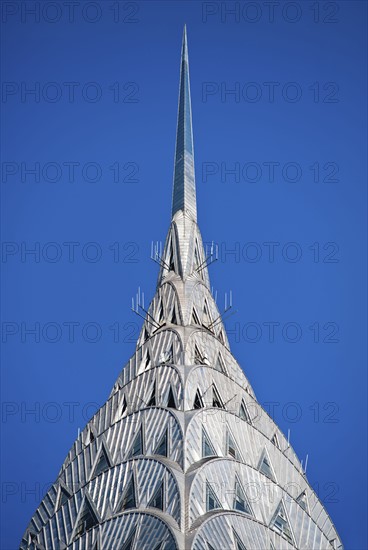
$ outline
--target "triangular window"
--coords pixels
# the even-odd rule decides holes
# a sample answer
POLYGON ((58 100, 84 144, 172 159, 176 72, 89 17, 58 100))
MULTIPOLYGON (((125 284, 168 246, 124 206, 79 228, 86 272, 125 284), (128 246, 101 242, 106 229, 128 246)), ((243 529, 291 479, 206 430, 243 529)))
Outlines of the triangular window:
POLYGON ((65 486, 60 484, 59 487, 59 492, 58 496, 56 509, 58 509, 62 506, 67 503, 67 502, 71 496, 71 493, 64 487, 65 486))
POLYGON ((210 317, 208 305, 206 300, 204 301, 203 314, 202 321, 202 325, 207 327, 210 325, 211 321, 211 317, 210 317))
POLYGON ((147 330, 146 325, 144 328, 144 332, 143 341, 144 341, 148 340, 150 336, 147 330))
POLYGON ((262 455, 261 460, 259 466, 259 471, 265 475, 270 479, 274 481, 275 481, 275 479, 272 468, 270 460, 265 450, 262 455))
POLYGON ((207 544, 208 550, 215 550, 215 549, 207 540, 207 544))
POLYGON ((166 363, 172 363, 174 360, 174 345, 173 341, 168 349, 167 348, 166 355, 166 363))
POLYGON ((199 390, 198 388, 195 396, 193 408, 195 409, 199 409, 203 408, 203 401, 199 390))
POLYGON ((224 344, 225 344, 225 340, 224 337, 223 332, 221 329, 218 335, 218 337, 221 343, 224 344))
POLYGON ((168 457, 168 436, 167 429, 166 429, 160 439, 156 448, 154 452, 154 454, 168 457))
POLYGON ((128 484, 123 494, 123 496, 116 512, 117 513, 122 512, 128 509, 137 508, 136 502, 135 487, 134 475, 132 473, 128 484))
POLYGON ((177 320, 176 310, 175 303, 174 303, 171 315, 170 322, 175 325, 177 325, 179 324, 177 320))
POLYGON ((121 550, 131 550, 133 549, 133 545, 136 533, 136 528, 134 527, 132 532, 127 539, 121 548, 121 550))
POLYGON ((201 354, 197 345, 195 345, 194 356, 194 363, 197 364, 203 364, 203 359, 202 354, 201 354))
POLYGON ((89 428, 89 430, 87 440, 87 444, 91 444, 95 439, 95 436, 91 428, 89 428))
POLYGON ((129 454, 128 457, 129 458, 143 454, 143 439, 142 426, 141 426, 135 438, 129 454))
POLYGON ((145 370, 149 368, 151 363, 150 353, 149 352, 148 348, 147 348, 145 356, 143 362, 143 370, 145 370))
POLYGON ((244 420, 251 424, 251 418, 247 408, 246 405, 242 399, 239 412, 239 417, 244 420))
POLYGON ((163 482, 161 482, 159 486, 156 490, 153 496, 149 502, 148 505, 150 507, 159 508, 157 509, 163 510, 164 500, 164 491, 163 482))
POLYGON ((293 544, 293 538, 291 528, 286 513, 282 500, 277 508, 275 513, 271 521, 270 527, 289 542, 289 543, 293 544))
POLYGON ((124 394, 122 401, 121 408, 121 417, 124 417, 127 412, 127 404, 126 399, 124 394))
POLYGON ((278 438, 276 433, 275 433, 271 440, 271 441, 275 446, 276 447, 279 449, 280 449, 280 446, 278 438))
POLYGON ((161 542, 159 543, 155 546, 153 550, 162 550, 164 548, 163 544, 165 544, 161 542))
POLYGON ((29 532, 28 535, 28 540, 27 542, 28 546, 31 546, 31 544, 35 544, 34 548, 37 550, 36 545, 37 541, 37 537, 36 533, 32 532, 29 532))
POLYGON ((308 503, 306 491, 303 491, 297 498, 296 500, 299 505, 306 511, 308 512, 308 503))
POLYGON ((95 477, 110 468, 111 464, 106 451, 104 447, 102 447, 100 454, 100 455, 96 464, 92 477, 95 477))
POLYGON ((232 435, 228 429, 227 431, 227 454, 233 458, 235 459, 239 459, 240 458, 238 449, 234 439, 232 435))
POLYGON ((207 512, 215 509, 222 508, 221 504, 214 491, 210 484, 210 483, 207 482, 206 487, 206 510, 207 512))
POLYGON ((198 249, 198 242, 196 242, 194 254, 194 269, 198 269, 200 266, 200 257, 198 249))
POLYGON ((173 391, 171 386, 170 384, 169 390, 167 402, 167 407, 176 409, 176 403, 173 391))
POLYGON ((192 315, 192 319, 191 324, 200 325, 200 322, 197 314, 195 309, 193 307, 192 315))
POLYGON ((215 369, 219 371, 219 372, 226 373, 225 366, 224 362, 220 353, 219 353, 217 357, 217 359, 215 365, 215 369))
POLYGON ((220 408, 224 408, 224 406, 217 389, 216 388, 214 384, 213 386, 213 391, 212 406, 215 407, 220 408))
POLYGON ((155 406, 156 404, 156 383, 155 380, 153 386, 151 396, 147 404, 147 406, 155 406))
POLYGON ((173 250, 172 242, 170 239, 169 252, 168 263, 170 272, 171 271, 175 271, 174 257, 173 250))
POLYGON ((77 537, 80 536, 93 527, 98 523, 98 519, 92 507, 92 506, 87 498, 85 498, 83 506, 82 511, 79 515, 79 517, 76 529, 73 536, 77 537))
POLYGON ((233 533, 235 541, 235 546, 236 550, 247 550, 245 546, 241 540, 239 536, 233 528, 233 533))
POLYGON ((162 301, 160 301, 160 304, 158 309, 158 313, 157 318, 158 316, 158 321, 159 325, 163 324, 164 320, 164 311, 162 301))
POLYGON ((246 513, 247 514, 252 515, 252 512, 249 504, 247 500, 246 496, 238 479, 236 479, 235 482, 235 493, 233 506, 235 510, 246 513))
POLYGON ((204 458, 210 456, 216 456, 216 453, 207 433, 203 427, 202 429, 202 457, 204 458))

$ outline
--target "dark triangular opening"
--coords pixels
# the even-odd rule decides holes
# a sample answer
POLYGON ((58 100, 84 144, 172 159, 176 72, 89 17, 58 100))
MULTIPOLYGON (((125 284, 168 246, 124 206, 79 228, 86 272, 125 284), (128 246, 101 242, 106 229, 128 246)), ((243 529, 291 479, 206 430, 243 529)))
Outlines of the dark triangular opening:
POLYGON ((214 509, 222 508, 221 504, 210 484, 207 481, 206 488, 206 511, 210 511, 214 509))
POLYGON ((161 482, 159 486, 156 490, 153 496, 149 502, 148 505, 150 507, 159 508, 157 509, 163 510, 164 493, 163 482, 161 482))
POLYGON ((208 327, 211 322, 211 317, 210 317, 208 305, 206 299, 204 302, 203 312, 202 323, 203 326, 208 327))
POLYGON ((146 353, 143 361, 144 369, 145 370, 149 368, 151 363, 151 359, 150 354, 148 348, 146 349, 146 353))
POLYGON ((201 354, 197 345, 195 345, 194 356, 194 363, 197 364, 203 364, 203 359, 202 354, 201 354))
POLYGON ((129 509, 136 508, 135 484, 134 477, 133 473, 132 473, 128 484, 123 494, 123 496, 120 505, 118 506, 117 513, 122 512, 125 510, 129 509))
POLYGON ((250 515, 252 514, 252 512, 244 492, 240 483, 238 479, 236 479, 235 484, 234 509, 238 511, 243 512, 250 515))
POLYGON ((173 363, 174 359, 174 343, 172 342, 169 348, 166 353, 167 359, 166 363, 173 363))
POLYGON ((278 439, 277 434, 275 433, 271 440, 271 441, 275 446, 276 447, 279 449, 280 449, 280 447, 278 439))
POLYGON ((179 324, 177 320, 176 310, 175 303, 173 306, 173 310, 172 310, 170 322, 175 325, 177 325, 179 324))
POLYGON ((227 454, 233 458, 238 460, 239 456, 239 455, 235 441, 229 430, 227 430, 227 454))
POLYGON ((71 493, 62 485, 59 486, 59 491, 57 508, 58 510, 61 506, 65 505, 71 496, 71 493))
POLYGON ((235 541, 236 546, 236 550, 247 550, 245 546, 241 540, 239 536, 233 528, 233 533, 235 541))
POLYGON ((195 246, 194 255, 194 269, 197 269, 199 266, 200 268, 200 259, 198 247, 198 243, 196 242, 195 246))
POLYGON ((111 467, 110 461, 107 454, 106 450, 102 447, 99 458, 97 462, 93 473, 93 477, 97 476, 111 467))
POLYGON ((162 301, 160 301, 160 303, 158 311, 158 321, 159 325, 163 324, 164 322, 164 313, 162 301))
POLYGON ((121 414, 122 418, 126 413, 127 411, 127 405, 125 396, 123 396, 123 398, 121 408, 121 414))
POLYGON ((261 472, 269 478, 274 481, 274 476, 270 461, 266 453, 267 452, 264 452, 261 459, 259 469, 260 473, 261 472))
POLYGON ((75 537, 81 536, 85 532, 93 527, 98 523, 98 519, 88 499, 85 499, 84 502, 82 512, 79 517, 78 523, 75 532, 75 537))
POLYGON ((247 408, 244 402, 245 401, 242 401, 240 407, 239 413, 239 417, 244 420, 251 424, 251 419, 247 408))
POLYGON ((170 385, 169 390, 167 403, 167 407, 169 408, 173 408, 176 409, 176 403, 173 391, 171 386, 170 385))
POLYGON ((174 255, 173 250, 173 244, 171 240, 170 239, 169 252, 168 263, 170 272, 171 271, 175 271, 174 255))
POLYGON ((94 433, 93 432, 91 428, 89 430, 89 439, 88 443, 92 443, 95 439, 94 433))
POLYGON ((224 406, 219 394, 215 386, 213 384, 213 399, 212 406, 215 407, 220 408, 224 408, 224 406))
POLYGON ((200 325, 200 322, 197 314, 195 309, 193 307, 192 316, 191 324, 200 325))
POLYGON ((217 357, 217 359, 215 365, 215 369, 219 371, 220 372, 225 373, 225 367, 224 362, 220 353, 219 353, 217 357))
POLYGON ((167 457, 168 455, 168 437, 167 428, 162 435, 155 450, 154 454, 165 456, 167 457))
POLYGON ((308 507, 307 496, 306 491, 303 491, 297 498, 296 500, 299 505, 306 511, 308 511, 308 507))
POLYGON ((203 427, 202 430, 202 457, 204 458, 210 456, 216 456, 216 453, 214 448, 207 433, 203 427))
POLYGON ((224 337, 223 332, 221 329, 218 335, 218 337, 222 344, 225 344, 225 340, 224 337))
POLYGON ((129 454, 128 457, 129 458, 143 454, 143 439, 142 426, 141 426, 135 438, 129 454))
POLYGON ((277 508, 270 525, 270 527, 289 542, 293 545, 293 538, 291 529, 282 501, 281 501, 277 508))
POLYGON ((136 533, 136 527, 134 527, 132 531, 129 535, 127 539, 121 548, 121 550, 131 550, 133 549, 133 545, 136 533))
POLYGON ((155 406, 156 404, 156 382, 154 382, 152 391, 151 396, 147 404, 147 406, 155 406))
POLYGON ((199 409, 203 408, 203 401, 199 390, 198 388, 195 396, 193 408, 195 409, 199 409))

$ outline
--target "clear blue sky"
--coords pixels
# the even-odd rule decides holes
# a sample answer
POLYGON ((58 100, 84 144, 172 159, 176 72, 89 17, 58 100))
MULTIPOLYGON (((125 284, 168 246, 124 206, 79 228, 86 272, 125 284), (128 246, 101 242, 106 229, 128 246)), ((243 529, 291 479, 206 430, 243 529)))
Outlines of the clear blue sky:
POLYGON ((247 374, 261 403, 270 410, 283 431, 291 430, 291 442, 301 459, 309 453, 308 476, 335 523, 347 550, 366 549, 366 436, 365 275, 366 229, 365 118, 366 2, 298 2, 276 5, 272 14, 264 3, 184 2, 108 2, 80 2, 72 14, 63 3, 43 3, 39 17, 26 12, 35 2, 3 2, 3 162, 2 185, 3 199, 2 402, 2 550, 14 550, 48 483, 54 480, 70 446, 98 404, 102 406, 120 370, 133 352, 140 322, 129 309, 132 296, 140 284, 148 300, 154 293, 158 267, 149 259, 151 240, 164 240, 169 223, 177 106, 180 48, 183 24, 188 26, 199 221, 204 240, 220 243, 220 258, 209 271, 221 305, 224 292, 232 288, 236 314, 227 321, 232 350, 247 374), (232 15, 225 10, 231 3, 239 10, 232 15))

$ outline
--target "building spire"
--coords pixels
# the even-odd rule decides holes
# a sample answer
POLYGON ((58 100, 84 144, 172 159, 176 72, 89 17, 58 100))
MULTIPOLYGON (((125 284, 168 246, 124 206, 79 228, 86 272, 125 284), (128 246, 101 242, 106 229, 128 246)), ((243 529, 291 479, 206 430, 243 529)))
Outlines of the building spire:
POLYGON ((189 215, 195 222, 197 217, 194 163, 194 157, 191 106, 188 53, 187 43, 186 24, 184 27, 181 56, 179 98, 175 156, 172 207, 172 217, 180 210, 189 215))

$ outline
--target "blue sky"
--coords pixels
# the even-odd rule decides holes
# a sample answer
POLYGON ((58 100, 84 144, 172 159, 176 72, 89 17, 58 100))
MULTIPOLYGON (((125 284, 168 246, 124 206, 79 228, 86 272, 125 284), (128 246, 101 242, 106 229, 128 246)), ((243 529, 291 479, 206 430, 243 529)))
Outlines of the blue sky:
POLYGON ((158 267, 150 259, 151 240, 164 240, 170 220, 171 195, 182 27, 186 21, 188 30, 199 222, 204 240, 219 243, 219 260, 209 270, 221 306, 225 292, 232 288, 235 314, 227 321, 232 351, 245 371, 259 399, 285 433, 290 429, 292 446, 303 460, 309 454, 307 476, 333 519, 347 550, 366 549, 366 308, 365 280, 366 222, 365 109, 366 87, 366 2, 282 2, 272 9, 263 2, 80 2, 72 14, 62 2, 39 4, 40 14, 29 13, 34 2, 3 2, 3 49, 2 258, 3 280, 2 311, 2 550, 14 549, 49 483, 53 481, 75 437, 98 406, 103 404, 120 370, 133 352, 141 321, 128 309, 139 284, 148 298, 154 295, 158 267))

